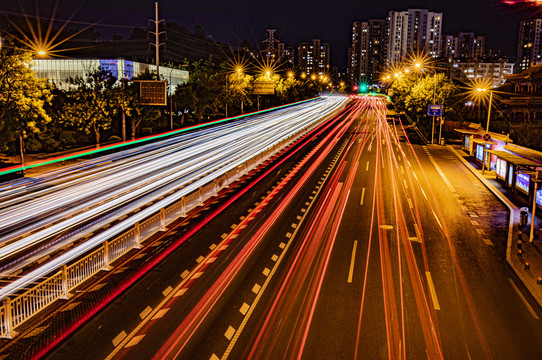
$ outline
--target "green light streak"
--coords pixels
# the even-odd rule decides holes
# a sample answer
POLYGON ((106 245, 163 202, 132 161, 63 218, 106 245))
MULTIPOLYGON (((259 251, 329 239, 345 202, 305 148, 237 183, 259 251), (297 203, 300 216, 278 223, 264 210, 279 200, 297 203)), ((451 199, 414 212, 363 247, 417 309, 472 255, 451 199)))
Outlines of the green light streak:
POLYGON ((306 100, 258 111, 251 113, 223 119, 180 129, 160 134, 131 141, 103 147, 88 151, 51 159, 35 164, 25 164, 8 170, 0 171, 0 176, 28 169, 59 162, 74 159, 81 157, 98 153, 109 150, 121 148, 130 145, 142 143, 152 140, 158 139, 169 136, 176 135, 181 133, 214 125, 229 121, 236 120, 246 117, 260 114, 288 107, 301 104, 315 100, 316 98, 312 98, 306 100))

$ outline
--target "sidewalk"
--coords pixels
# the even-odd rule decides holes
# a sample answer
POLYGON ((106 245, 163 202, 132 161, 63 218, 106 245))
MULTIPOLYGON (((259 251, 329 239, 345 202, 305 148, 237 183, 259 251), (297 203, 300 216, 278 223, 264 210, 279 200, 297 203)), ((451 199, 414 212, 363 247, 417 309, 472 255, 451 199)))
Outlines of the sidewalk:
POLYGON ((460 145, 447 145, 451 152, 492 192, 509 208, 510 212, 509 228, 506 257, 507 261, 538 303, 542 306, 542 218, 542 210, 537 209, 536 213, 534 231, 535 236, 532 243, 529 242, 531 219, 531 208, 532 204, 529 205, 527 197, 520 194, 514 193, 513 189, 509 188, 501 181, 497 180, 494 171, 487 171, 482 175, 481 167, 476 163, 475 159, 462 150, 460 145), (529 207, 529 213, 526 226, 520 226, 520 208, 529 207), (521 254, 517 252, 521 249, 521 254))

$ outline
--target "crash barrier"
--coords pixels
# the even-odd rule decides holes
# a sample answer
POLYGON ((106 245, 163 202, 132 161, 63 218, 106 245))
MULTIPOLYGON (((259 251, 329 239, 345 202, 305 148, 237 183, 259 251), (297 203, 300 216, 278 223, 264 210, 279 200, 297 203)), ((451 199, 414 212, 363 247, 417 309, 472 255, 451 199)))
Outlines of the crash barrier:
POLYGON ((67 299, 72 291, 99 272, 110 270, 111 264, 133 249, 139 249, 142 243, 158 232, 165 230, 168 225, 204 203, 208 199, 218 194, 222 189, 226 188, 291 144, 317 126, 319 122, 304 128, 232 169, 227 171, 210 182, 166 207, 162 208, 157 212, 141 222, 135 222, 132 227, 111 240, 105 241, 95 251, 72 263, 61 265, 57 272, 48 276, 28 290, 4 298, 0 307, 0 335, 4 338, 12 338, 17 335, 16 328, 59 299, 67 299))

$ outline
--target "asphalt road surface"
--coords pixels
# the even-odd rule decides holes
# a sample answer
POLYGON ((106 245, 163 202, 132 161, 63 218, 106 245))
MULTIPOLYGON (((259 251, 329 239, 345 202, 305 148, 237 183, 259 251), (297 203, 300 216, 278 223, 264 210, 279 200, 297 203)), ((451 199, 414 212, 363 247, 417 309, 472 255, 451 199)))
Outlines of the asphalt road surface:
POLYGON ((52 359, 94 358, 159 359, 534 359, 542 353, 541 309, 524 290, 505 260, 508 212, 453 155, 446 147, 398 141, 402 124, 387 122, 384 101, 377 97, 357 99, 345 116, 330 129, 311 139, 310 146, 296 161, 274 171, 263 192, 252 194, 255 198, 215 223, 210 223, 199 238, 170 256, 48 355, 52 359))

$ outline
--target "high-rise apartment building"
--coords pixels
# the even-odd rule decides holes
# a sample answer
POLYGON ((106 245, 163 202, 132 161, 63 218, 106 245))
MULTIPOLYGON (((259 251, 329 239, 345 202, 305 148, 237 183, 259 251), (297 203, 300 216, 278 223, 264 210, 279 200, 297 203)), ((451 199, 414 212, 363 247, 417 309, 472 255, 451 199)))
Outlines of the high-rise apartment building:
POLYGON ((351 83, 363 81, 370 82, 376 80, 384 64, 385 54, 385 20, 370 20, 366 22, 354 22, 352 30, 352 44, 349 50, 348 74, 348 78, 351 83))
POLYGON ((445 37, 444 52, 443 56, 450 58, 480 58, 485 56, 485 36, 475 36, 474 33, 470 33, 460 32, 457 36, 449 35, 445 37))
POLYGON ((521 72, 526 69, 532 64, 530 63, 539 64, 542 60, 542 19, 530 19, 521 21, 519 31, 517 55, 517 64, 521 72))
POLYGON ((426 9, 409 9, 401 12, 393 11, 389 12, 387 19, 387 64, 389 65, 397 63, 411 54, 426 54, 432 57, 437 57, 442 56, 442 22, 443 18, 442 13, 431 12, 426 9))
POLYGON ((330 68, 330 47, 328 43, 321 43, 320 39, 312 39, 312 41, 308 43, 300 43, 298 46, 298 66, 301 72, 308 75, 315 74, 329 74, 330 68))

